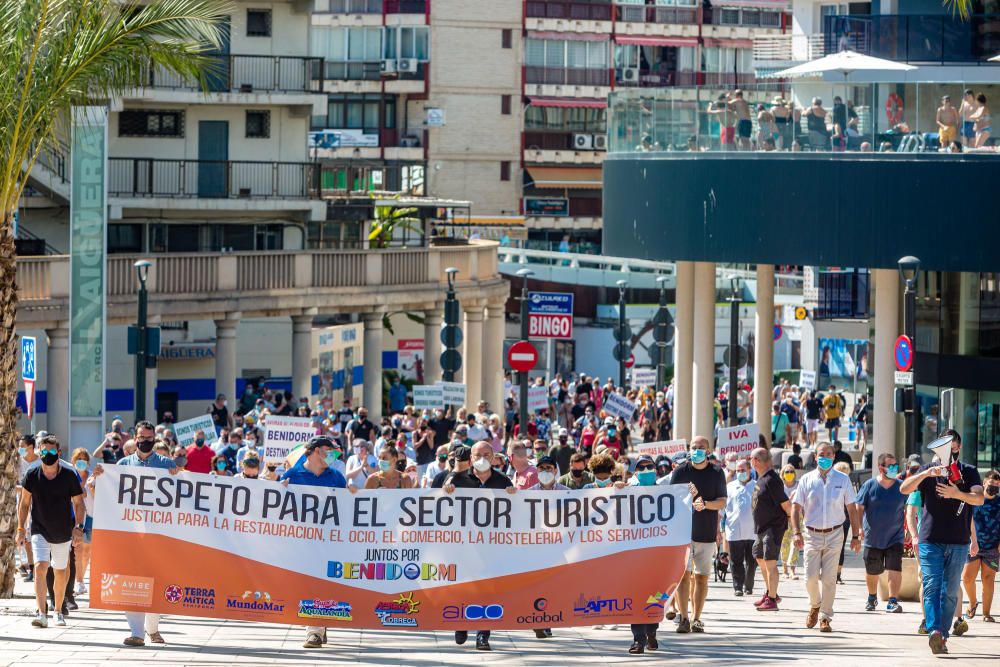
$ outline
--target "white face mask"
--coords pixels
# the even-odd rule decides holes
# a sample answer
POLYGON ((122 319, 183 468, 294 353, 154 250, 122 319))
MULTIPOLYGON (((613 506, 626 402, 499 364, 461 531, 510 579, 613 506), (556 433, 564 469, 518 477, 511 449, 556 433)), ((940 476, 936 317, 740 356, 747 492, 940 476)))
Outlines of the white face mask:
POLYGON ((491 462, 489 458, 479 458, 474 461, 473 466, 475 470, 479 472, 483 472, 488 471, 492 467, 491 462))
POLYGON ((540 483, 544 486, 548 486, 552 484, 556 478, 555 474, 549 471, 542 471, 538 473, 538 479, 540 483))

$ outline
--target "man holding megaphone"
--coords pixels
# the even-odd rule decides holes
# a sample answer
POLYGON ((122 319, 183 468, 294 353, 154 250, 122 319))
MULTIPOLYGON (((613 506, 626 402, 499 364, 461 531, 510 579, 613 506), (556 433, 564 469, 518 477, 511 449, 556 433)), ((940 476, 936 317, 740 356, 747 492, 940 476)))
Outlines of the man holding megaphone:
POLYGON ((951 620, 955 616, 963 567, 968 560, 971 531, 971 508, 984 503, 982 480, 975 466, 961 462, 961 437, 955 430, 950 429, 927 446, 939 457, 940 465, 932 464, 904 480, 899 491, 905 495, 920 490, 924 512, 920 524, 918 545, 922 579, 924 610, 931 651, 935 654, 948 653, 947 644, 951 620))

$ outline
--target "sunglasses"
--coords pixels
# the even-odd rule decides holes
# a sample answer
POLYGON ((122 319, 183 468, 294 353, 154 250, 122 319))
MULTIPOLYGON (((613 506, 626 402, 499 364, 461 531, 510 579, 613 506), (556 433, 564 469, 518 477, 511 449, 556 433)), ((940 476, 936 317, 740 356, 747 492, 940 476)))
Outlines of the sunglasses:
POLYGON ((642 465, 638 465, 635 469, 636 471, 640 471, 655 470, 655 466, 647 464, 643 464, 642 465))

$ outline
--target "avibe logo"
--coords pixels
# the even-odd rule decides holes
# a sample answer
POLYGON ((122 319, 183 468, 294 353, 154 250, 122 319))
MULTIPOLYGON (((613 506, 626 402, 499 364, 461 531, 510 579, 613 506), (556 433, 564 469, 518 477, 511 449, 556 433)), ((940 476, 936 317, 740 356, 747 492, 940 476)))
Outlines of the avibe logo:
POLYGON ((490 604, 473 604, 457 606, 453 605, 445 606, 442 612, 442 618, 445 622, 489 620, 499 620, 503 618, 504 614, 504 607, 499 604, 494 603, 490 604))
POLYGON ((226 602, 226 609, 235 609, 256 614, 279 613, 284 610, 285 605, 283 600, 274 600, 268 592, 254 591, 245 590, 240 596, 228 596, 226 602))
POLYGON ((518 616, 515 621, 520 624, 527 624, 539 627, 544 627, 548 624, 558 623, 563 621, 563 612, 551 613, 548 610, 548 602, 547 598, 541 597, 534 600, 532 605, 534 612, 524 615, 518 616))

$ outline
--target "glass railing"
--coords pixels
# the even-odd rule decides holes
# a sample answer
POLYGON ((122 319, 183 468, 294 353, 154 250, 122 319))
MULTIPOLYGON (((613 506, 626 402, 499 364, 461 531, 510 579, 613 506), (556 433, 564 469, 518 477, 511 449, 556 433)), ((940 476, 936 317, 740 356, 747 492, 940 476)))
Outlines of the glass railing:
POLYGON ((1000 52, 1000 14, 973 14, 966 20, 955 14, 946 13, 933 15, 824 16, 823 31, 828 50, 846 38, 854 50, 881 58, 914 63, 984 63, 1000 52))
POLYGON ((818 81, 786 82, 774 80, 765 87, 751 85, 726 93, 701 89, 698 100, 686 89, 618 89, 609 96, 607 135, 609 153, 640 153, 669 151, 905 152, 909 153, 974 152, 995 153, 989 98, 1000 95, 995 86, 958 82, 951 84, 882 83, 848 84, 818 81), (975 91, 963 107, 963 92, 968 88, 975 91), (941 96, 950 95, 949 105, 941 96), (981 95, 986 104, 975 101, 981 95))

